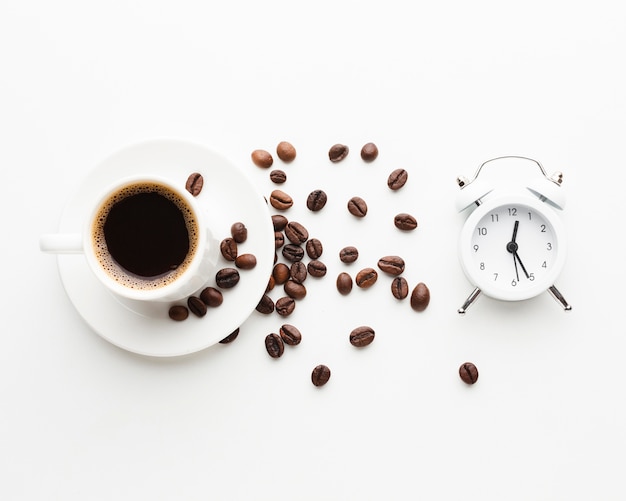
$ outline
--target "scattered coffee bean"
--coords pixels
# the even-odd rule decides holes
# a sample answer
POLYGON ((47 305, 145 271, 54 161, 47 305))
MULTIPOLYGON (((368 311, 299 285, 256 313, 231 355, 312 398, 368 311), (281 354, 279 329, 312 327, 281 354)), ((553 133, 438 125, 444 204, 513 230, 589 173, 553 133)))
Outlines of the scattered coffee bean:
POLYGON ((307 268, 308 274, 314 277, 319 278, 325 276, 327 272, 327 268, 324 263, 318 260, 312 260, 307 264, 307 268))
POLYGON ((361 218, 366 216, 368 208, 366 202, 362 198, 354 196, 350 199, 347 204, 348 210, 353 216, 361 218))
POLYGON ((285 344, 292 346, 298 345, 301 341, 302 337, 301 332, 297 328, 289 324, 285 324, 280 327, 279 333, 285 344))
POLYGON ((311 377, 312 383, 317 387, 323 386, 329 381, 331 374, 330 369, 325 365, 322 364, 315 367, 312 372, 311 377))
POLYGON ((240 222, 235 222, 231 227, 231 235, 233 239, 234 239, 236 243, 244 243, 247 239, 248 230, 244 224, 240 222))
POLYGON ((411 307, 416 311, 420 312, 425 310, 429 304, 430 300, 430 292, 428 288, 425 284, 420 282, 413 290, 411 294, 410 301, 411 307))
POLYGON ((223 302, 223 296, 222 292, 217 289, 213 287, 207 287, 203 289, 200 295, 200 299, 208 306, 212 307, 216 307, 220 306, 223 302))
POLYGON ((359 253, 357 248, 353 246, 347 246, 340 250, 339 257, 342 262, 347 264, 355 262, 358 259, 359 253))
POLYGON ((265 293, 261 298, 255 309, 262 314, 270 314, 274 312, 275 306, 274 302, 270 296, 265 293))
POLYGON ((281 248, 284 244, 284 234, 280 231, 276 231, 275 234, 275 249, 277 249, 281 248))
POLYGON ((275 285, 275 280, 273 276, 271 275, 270 275, 267 286, 266 287, 266 293, 274 289, 275 285))
POLYGON ((254 164, 262 168, 269 168, 273 163, 273 159, 272 155, 268 152, 261 149, 256 149, 251 154, 251 158, 254 164))
POLYGON ((215 278, 217 286, 223 289, 229 289, 235 286, 239 282, 240 278, 239 272, 234 268, 223 268, 218 271, 215 278))
POLYGON ((235 265, 239 268, 244 270, 248 270, 252 269, 256 266, 257 262, 256 256, 250 253, 246 253, 237 256, 235 260, 235 265))
POLYGON ((182 321, 188 318, 189 313, 188 308, 182 305, 175 305, 170 308, 168 314, 171 319, 177 321, 182 321))
POLYGON ((294 244, 288 244, 283 247, 282 252, 283 257, 291 262, 301 261, 304 256, 304 250, 301 246, 294 244))
POLYGON ((279 215, 272 215, 272 221, 274 228, 275 231, 280 231, 284 230, 284 229, 288 223, 288 219, 283 215, 277 214, 279 215))
POLYGON ((284 344, 282 338, 278 334, 272 333, 267 335, 265 339, 265 346, 268 354, 273 358, 277 358, 281 357, 284 352, 284 344))
POLYGON ((288 280, 284 285, 284 291, 289 297, 297 300, 301 300, 305 297, 307 292, 306 288, 303 284, 296 282, 292 280, 288 280))
POLYGON ((394 191, 398 190, 403 187, 406 183, 408 178, 408 174, 406 170, 401 168, 393 171, 390 174, 387 181, 387 184, 390 189, 394 191))
POLYGON ((467 384, 475 384, 479 376, 477 368, 474 364, 470 362, 466 362, 460 366, 459 371, 460 378, 467 384))
POLYGON ((293 204, 293 200, 291 196, 281 190, 274 190, 270 195, 270 203, 275 209, 282 210, 286 210, 290 208, 293 204))
POLYGON ((322 190, 318 189, 313 191, 308 195, 306 203, 308 209, 314 212, 316 212, 320 210, 326 205, 327 201, 327 194, 322 190))
POLYGON ((290 277, 290 267, 283 263, 277 263, 274 267, 272 273, 273 276, 277 285, 281 285, 285 283, 290 277))
POLYGON ((307 230, 303 225, 299 223, 294 221, 290 221, 284 229, 285 235, 292 243, 297 244, 301 244, 307 241, 309 237, 309 234, 307 230))
POLYGON ((349 149, 347 145, 339 144, 335 144, 329 150, 328 154, 330 161, 335 163, 340 161, 344 159, 349 153, 349 149))
POLYGON ((240 329, 241 328, 237 328, 230 334, 226 337, 219 341, 220 344, 227 344, 233 342, 238 336, 240 329))
POLYGON ((392 280, 391 287, 391 291, 393 296, 397 299, 401 300, 405 299, 408 295, 409 288, 406 279, 403 277, 396 277, 392 280))
POLYGON ((378 267, 384 272, 389 274, 393 276, 397 276, 404 272, 405 266, 405 262, 401 257, 397 256, 386 256, 379 259, 378 263, 378 267))
POLYGON ((378 278, 378 274, 375 269, 371 268, 364 268, 358 272, 355 278, 355 282, 357 286, 364 289, 369 288, 375 284, 378 278))
POLYGON ((336 286, 339 293, 343 295, 348 295, 351 291, 353 286, 353 282, 351 276, 345 272, 341 272, 338 276, 336 282, 336 286))
POLYGON ((417 221, 414 217, 409 214, 405 213, 400 213, 395 216, 394 221, 394 225, 399 229, 405 231, 410 231, 416 229, 418 225, 417 221))
POLYGON ((361 157, 364 161, 369 162, 374 161, 377 157, 379 152, 377 146, 373 143, 369 142, 364 145, 361 150, 361 157))
POLYGON ((361 326, 356 328, 350 333, 349 338, 350 342, 353 346, 360 347, 364 347, 372 343, 374 339, 375 335, 375 331, 371 327, 367 326, 361 326))
POLYGON ((312 259, 318 259, 322 255, 323 251, 323 246, 320 240, 316 238, 311 238, 306 242, 305 249, 308 256, 312 259))
POLYGON ((296 304, 294 299, 290 297, 282 297, 277 300, 275 305, 276 307, 276 312, 281 316, 285 317, 290 315, 294 311, 296 304))
POLYGON ((296 150, 294 146, 290 143, 286 141, 282 141, 277 145, 276 152, 278 157, 283 161, 287 163, 293 161, 296 157, 296 150))
POLYGON ((290 277, 294 282, 302 284, 306 279, 308 274, 307 270, 307 266, 301 261, 296 261, 291 265, 290 270, 290 277))
POLYGON ((199 317, 205 316, 207 312, 207 305, 198 297, 194 296, 190 296, 187 301, 188 309, 195 315, 199 317))
POLYGON ((234 261, 238 254, 238 248, 237 244, 233 238, 227 236, 220 244, 220 251, 224 259, 230 261, 234 261))
POLYGON ((284 171, 277 169, 271 171, 269 176, 271 181, 276 184, 282 184, 286 182, 287 178, 286 174, 284 171))
POLYGON ((194 197, 199 195, 203 187, 203 176, 199 173, 196 172, 191 174, 188 178, 186 182, 186 190, 194 196, 194 197))

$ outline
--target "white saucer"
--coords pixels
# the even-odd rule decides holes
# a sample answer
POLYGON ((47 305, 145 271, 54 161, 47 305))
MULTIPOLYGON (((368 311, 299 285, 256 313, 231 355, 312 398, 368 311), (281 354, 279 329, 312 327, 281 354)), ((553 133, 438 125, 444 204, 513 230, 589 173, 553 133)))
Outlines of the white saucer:
MULTIPOLYGON (((196 200, 207 209, 213 236, 219 241, 230 235, 231 224, 240 221, 248 228, 248 239, 239 245, 240 253, 253 253, 258 260, 255 269, 240 271, 241 279, 234 288, 223 291, 224 299, 222 306, 210 309, 205 317, 199 318, 191 314, 187 320, 180 322, 172 321, 167 314, 171 303, 144 305, 122 302, 106 290, 96 279, 82 255, 58 255, 58 264, 61 278, 68 296, 80 314, 97 333, 116 346, 135 353, 151 356, 168 357, 193 353, 215 344, 239 327, 255 309, 266 288, 272 270, 274 255, 274 233, 268 206, 263 197, 240 169, 222 156, 200 145, 184 141, 163 139, 139 143, 121 150, 107 158, 91 171, 65 208, 60 223, 59 232, 80 232, 91 205, 102 189, 116 180, 131 175, 149 174, 165 176, 184 186, 189 175, 196 171, 204 176, 204 187, 196 200)), ((232 265, 219 256, 218 268, 232 265)))

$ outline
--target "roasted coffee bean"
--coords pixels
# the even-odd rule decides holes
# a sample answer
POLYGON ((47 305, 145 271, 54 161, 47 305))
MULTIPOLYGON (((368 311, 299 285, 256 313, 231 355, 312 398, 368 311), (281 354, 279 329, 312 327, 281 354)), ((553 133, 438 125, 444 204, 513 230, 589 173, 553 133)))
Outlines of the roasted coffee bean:
POLYGON ((290 315, 294 311, 295 307, 295 300, 290 297, 282 297, 277 300, 275 305, 276 307, 276 311, 279 315, 284 317, 290 315))
POLYGON ((233 239, 234 239, 236 243, 244 243, 247 239, 248 231, 246 227, 243 223, 239 222, 235 222, 231 227, 231 235, 233 239))
POLYGON ((308 209, 314 212, 316 212, 320 210, 326 205, 327 201, 327 194, 322 190, 318 189, 313 191, 308 195, 306 203, 308 209))
POLYGON ((240 276, 238 270, 234 268, 223 268, 218 271, 216 275, 216 283, 220 288, 225 289, 229 289, 235 286, 240 281, 240 276))
POLYGON ((312 260, 307 264, 307 268, 308 274, 314 277, 319 278, 325 276, 327 272, 327 268, 324 263, 318 260, 312 260))
POLYGON ((307 271, 307 266, 301 261, 297 261, 292 264, 290 268, 290 277, 294 282, 302 284, 306 279, 308 274, 307 271))
POLYGON ((290 267, 283 263, 277 263, 273 268, 272 274, 274 278, 277 285, 281 285, 285 283, 290 277, 290 267))
POLYGON ((276 184, 282 184, 286 182, 287 178, 286 174, 284 171, 277 169, 271 171, 269 176, 271 181, 276 184))
POLYGON ((273 158, 271 154, 265 150, 258 149, 251 152, 251 158, 254 164, 262 168, 269 168, 273 163, 273 158))
POLYGON ((301 261, 304 256, 304 250, 301 246, 294 244, 288 244, 283 247, 282 252, 283 257, 291 262, 301 261))
POLYGON ((375 331, 371 327, 367 326, 360 326, 351 331, 349 337, 350 343, 354 346, 359 347, 363 347, 371 344, 374 339, 375 335, 375 331))
POLYGON ((280 231, 276 231, 275 234, 275 249, 277 249, 281 248, 284 244, 284 234, 280 231))
POLYGON ((290 208, 293 204, 293 200, 291 196, 281 190, 273 190, 270 196, 270 203, 275 209, 282 210, 286 210, 290 208))
POLYGON ((396 191, 403 187, 406 183, 408 178, 408 174, 406 170, 401 168, 395 170, 391 172, 388 178, 387 183, 388 187, 392 190, 396 191))
POLYGON ((271 275, 270 275, 266 288, 266 293, 274 289, 275 285, 275 280, 273 276, 271 275))
POLYGON ((203 188, 203 176, 199 173, 196 172, 191 174, 188 178, 186 182, 186 190, 194 196, 198 196, 203 188))
POLYGON ((404 277, 395 277, 392 281, 391 286, 391 290, 392 294, 395 298, 400 300, 405 299, 408 295, 409 289, 407 281, 404 277))
POLYGON ((330 161, 335 163, 340 161, 344 159, 348 155, 349 151, 349 147, 347 145, 339 144, 334 144, 330 149, 328 153, 330 161))
POLYGON ((175 305, 169 308, 168 314, 171 319, 177 321, 182 321, 188 318, 189 312, 188 308, 182 305, 175 305))
POLYGON ((187 301, 188 309, 195 315, 199 317, 205 316, 207 312, 207 305, 198 297, 194 296, 190 296, 187 301))
POLYGON ((222 292, 217 289, 213 287, 207 287, 203 289, 200 295, 200 299, 208 306, 212 307, 216 307, 220 306, 223 302, 223 296, 222 292))
POLYGON ((379 152, 377 146, 373 143, 369 142, 364 145, 361 150, 361 157, 364 161, 369 162, 374 161, 377 157, 379 152))
POLYGON ((323 246, 320 240, 316 238, 310 238, 306 243, 305 248, 308 256, 312 259, 318 259, 322 255, 323 251, 323 246))
POLYGON ((325 385, 329 380, 331 375, 331 371, 326 365, 320 364, 313 369, 311 376, 312 383, 317 387, 325 385))
POLYGON ((409 214, 405 213, 400 213, 395 216, 394 221, 394 225, 399 229, 405 231, 410 231, 416 229, 418 225, 417 221, 414 217, 409 214))
POLYGON ((429 304, 430 300, 430 292, 428 288, 425 284, 420 282, 413 290, 411 294, 410 301, 411 307, 416 311, 420 312, 425 310, 429 304))
POLYGON ((265 339, 265 346, 268 353, 272 358, 277 358, 281 357, 284 352, 284 344, 282 338, 278 334, 272 333, 267 335, 265 339))
POLYGON ((298 345, 301 341, 302 337, 301 332, 297 328, 289 324, 285 324, 280 327, 279 333, 285 344, 292 346, 298 345))
POLYGON ((233 342, 238 336, 240 329, 241 328, 237 328, 230 334, 226 337, 219 341, 220 344, 227 344, 233 342))
POLYGON ((354 216, 359 218, 364 217, 367 213, 368 208, 366 202, 362 198, 355 196, 350 199, 347 204, 348 210, 354 216))
POLYGON ((353 246, 347 246, 340 250, 339 255, 340 260, 344 263, 353 263, 358 259, 359 253, 357 248, 353 246))
POLYGON ((396 276, 400 275, 404 271, 405 267, 405 262, 401 257, 397 256, 387 256, 380 258, 377 264, 380 270, 391 275, 396 276))
POLYGON ((277 145, 276 152, 278 157, 283 161, 287 163, 293 161, 296 157, 296 150, 294 146, 290 143, 286 141, 282 141, 277 145))
POLYGON ((288 280, 284 285, 284 291, 289 297, 297 300, 301 300, 305 297, 307 292, 306 288, 303 284, 296 282, 292 280, 288 280))
POLYGON ((475 384, 479 376, 477 368, 474 364, 470 362, 466 362, 459 367, 459 374, 461 379, 467 384, 475 384))
POLYGON ((364 289, 369 288, 375 284, 378 278, 378 274, 375 269, 371 268, 364 268, 358 272, 355 278, 355 282, 357 286, 364 289))
POLYGON ((294 244, 301 244, 307 241, 309 237, 309 234, 307 230, 303 225, 299 223, 294 221, 290 221, 285 228, 284 232, 286 237, 294 244))
POLYGON ((255 255, 250 253, 246 253, 244 254, 240 254, 235 260, 235 264, 238 268, 242 269, 247 270, 253 269, 257 264, 257 260, 255 255))
POLYGON ((284 230, 284 229, 288 223, 288 219, 283 215, 277 214, 279 215, 272 215, 272 220, 273 226, 275 231, 280 231, 284 230))
POLYGON ((353 282, 351 276, 345 272, 341 272, 338 276, 336 282, 336 286, 339 293, 343 295, 348 295, 351 291, 353 286, 353 282))
POLYGON ((270 314, 274 312, 275 306, 274 302, 270 296, 265 293, 261 298, 255 309, 262 314, 270 314))
POLYGON ((237 244, 233 238, 227 236, 220 244, 220 250, 222 255, 226 260, 230 261, 234 261, 238 254, 238 248, 237 244))

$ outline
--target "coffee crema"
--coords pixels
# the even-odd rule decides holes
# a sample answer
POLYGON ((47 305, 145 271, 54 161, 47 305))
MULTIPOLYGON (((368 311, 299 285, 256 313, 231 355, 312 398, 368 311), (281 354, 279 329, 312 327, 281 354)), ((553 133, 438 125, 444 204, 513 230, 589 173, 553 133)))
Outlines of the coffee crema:
POLYGON ((139 181, 128 185, 118 190, 107 198, 97 211, 92 226, 92 242, 96 258, 104 271, 120 284, 131 289, 150 290, 166 286, 172 283, 186 271, 197 250, 200 231, 193 210, 181 196, 165 185, 150 181, 139 181))

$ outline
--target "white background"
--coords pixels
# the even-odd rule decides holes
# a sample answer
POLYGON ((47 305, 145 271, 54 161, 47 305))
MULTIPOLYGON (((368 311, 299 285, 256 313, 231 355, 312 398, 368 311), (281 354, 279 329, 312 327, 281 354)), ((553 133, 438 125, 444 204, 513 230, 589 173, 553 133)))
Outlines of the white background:
POLYGON ((0 363, 0 499, 231 499, 235 500, 358 499, 462 499, 525 500, 624 499, 625 398, 623 309, 624 257, 622 232, 626 93, 624 14, 619 2, 540 1, 330 2, 109 1, 105 2, 3 0, 0 6, 0 140, 2 304, 0 363), (298 160, 284 167, 296 205, 290 214, 324 242, 328 277, 306 281, 310 291, 289 320, 303 332, 303 341, 275 361, 264 352, 263 337, 280 326, 281 318, 253 313, 235 342, 182 358, 157 360, 127 353, 102 340, 84 322, 64 293, 54 257, 39 253, 38 235, 57 229, 65 203, 87 173, 104 157, 129 143, 156 137, 177 137, 200 142, 226 155, 250 175, 265 196, 273 189, 266 172, 250 163, 250 151, 290 140, 298 150, 298 160), (456 175, 471 175, 482 161, 508 153, 538 158, 549 172, 563 170, 569 203, 562 215, 569 232, 569 257, 557 285, 575 309, 568 315, 546 294, 517 305, 481 298, 463 319, 455 313, 471 289, 458 264, 455 241, 465 216, 455 213, 456 175), (421 315, 391 298, 385 276, 371 289, 340 297, 334 287, 335 275, 346 268, 337 260, 337 250, 350 243, 362 250, 360 260, 347 270, 352 274, 387 254, 402 254, 407 262, 406 279, 429 285, 433 299, 421 315), (365 324, 376 329, 375 343, 359 351, 347 342, 350 329, 365 324), (411 235, 395 232, 388 219, 400 211, 414 213, 421 226, 411 235), (355 194, 367 199, 371 213, 358 223, 345 212, 345 201, 355 194), (303 206, 306 194, 317 187, 328 191, 329 204, 314 216, 303 206), (401 167, 409 170, 409 184, 393 195, 384 184, 389 171, 401 167), (458 378, 458 366, 469 359, 480 368, 479 383, 468 387, 458 378), (351 146, 350 156, 340 166, 328 162, 327 149, 337 141, 351 146), (309 380, 312 367, 326 363, 333 373, 327 386, 316 389, 309 380), (381 155, 372 165, 361 162, 357 151, 367 141, 377 142, 381 155))

